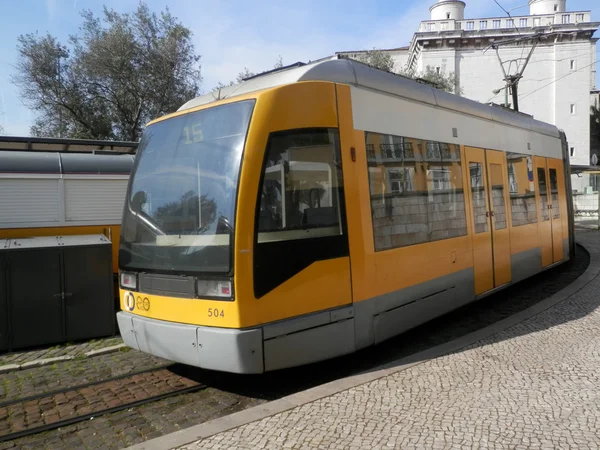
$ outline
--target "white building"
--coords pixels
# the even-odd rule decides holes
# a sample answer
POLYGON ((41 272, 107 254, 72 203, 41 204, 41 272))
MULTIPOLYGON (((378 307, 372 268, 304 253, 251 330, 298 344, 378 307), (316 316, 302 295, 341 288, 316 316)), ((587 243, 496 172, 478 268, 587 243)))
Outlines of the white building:
MULTIPOLYGON (((516 74, 529 54, 535 37, 538 42, 518 86, 519 110, 565 130, 569 142, 572 165, 590 165, 590 115, 591 93, 595 89, 596 71, 596 40, 593 35, 600 26, 600 22, 592 22, 590 11, 567 11, 566 0, 529 0, 529 15, 518 15, 465 19, 466 2, 458 0, 439 0, 430 8, 431 18, 420 23, 409 47, 388 50, 395 62, 395 70, 408 69, 420 74, 427 66, 444 73, 455 72, 457 85, 462 89, 462 95, 479 102, 505 104, 506 94, 511 105, 512 99, 505 89, 504 75, 496 52, 490 45, 498 44, 500 58, 508 75, 516 74), (503 42, 517 39, 511 43, 503 42)), ((573 188, 582 191, 589 183, 589 177, 573 177, 573 188)), ((362 52, 341 52, 337 54, 353 57, 362 52)))

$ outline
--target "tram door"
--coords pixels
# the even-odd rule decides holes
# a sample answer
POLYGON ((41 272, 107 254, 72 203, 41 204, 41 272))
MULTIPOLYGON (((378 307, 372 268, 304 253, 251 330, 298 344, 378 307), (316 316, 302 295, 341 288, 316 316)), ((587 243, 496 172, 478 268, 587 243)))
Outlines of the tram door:
POLYGON ((564 188, 559 190, 559 174, 562 173, 562 162, 558 160, 541 157, 534 157, 534 163, 536 172, 535 176, 538 188, 539 239, 542 252, 542 266, 546 267, 563 259, 563 244, 561 211, 559 198, 559 192, 563 192, 564 188))
POLYGON ((505 154, 503 152, 466 147, 465 151, 468 169, 471 205, 471 215, 473 223, 473 245, 475 288, 476 296, 508 283, 511 279, 510 248, 510 241, 507 216, 508 196, 508 180, 505 154))

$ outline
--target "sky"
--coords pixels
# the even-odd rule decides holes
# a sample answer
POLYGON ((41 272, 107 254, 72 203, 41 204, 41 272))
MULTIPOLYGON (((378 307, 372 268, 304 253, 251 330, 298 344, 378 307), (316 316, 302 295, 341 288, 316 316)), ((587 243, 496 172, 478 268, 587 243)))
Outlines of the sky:
MULTIPOLYGON (((193 31, 193 40, 197 54, 201 55, 202 89, 207 92, 220 82, 228 83, 247 67, 250 71, 258 72, 272 68, 280 54, 284 64, 312 60, 331 55, 338 51, 399 47, 408 45, 420 22, 430 18, 429 7, 437 0, 227 0, 145 0, 151 10, 158 13, 168 6, 172 14, 193 31)), ((36 115, 21 102, 18 89, 11 82, 17 55, 17 36, 28 33, 51 34, 66 44, 68 36, 77 33, 82 22, 80 12, 86 8, 100 16, 104 5, 120 13, 131 12, 137 8, 138 0, 0 0, 0 124, 7 135, 28 136, 30 126, 36 115)), ((465 18, 505 16, 503 10, 492 0, 466 0, 465 18)), ((600 22, 600 2, 596 0, 567 0, 567 9, 571 11, 592 11, 592 20, 600 22)), ((507 10, 522 7, 511 12, 512 16, 528 14, 527 0, 497 0, 507 10)))

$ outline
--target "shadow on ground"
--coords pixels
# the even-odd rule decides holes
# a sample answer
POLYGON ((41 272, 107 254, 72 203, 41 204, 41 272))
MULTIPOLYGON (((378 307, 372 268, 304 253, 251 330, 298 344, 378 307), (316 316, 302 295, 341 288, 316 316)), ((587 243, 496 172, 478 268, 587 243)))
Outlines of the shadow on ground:
MULTIPOLYGON (((217 389, 241 395, 270 401, 338 379, 374 369, 380 366, 405 358, 411 362, 419 362, 419 352, 446 343, 493 324, 537 304, 568 286, 584 273, 590 263, 590 255, 584 248, 578 245, 574 260, 528 279, 486 298, 461 308, 383 343, 346 356, 297 368, 282 370, 261 375, 239 375, 214 372, 177 364, 172 367, 173 371, 217 389), (411 361, 411 354, 416 358, 411 361)), ((555 306, 563 309, 560 314, 546 315, 551 318, 541 321, 532 320, 529 328, 517 327, 521 332, 531 333, 577 319, 594 311, 600 304, 600 297, 585 301, 566 300, 555 306)), ((484 340, 473 345, 483 345, 515 337, 515 333, 499 332, 490 339, 484 340)))

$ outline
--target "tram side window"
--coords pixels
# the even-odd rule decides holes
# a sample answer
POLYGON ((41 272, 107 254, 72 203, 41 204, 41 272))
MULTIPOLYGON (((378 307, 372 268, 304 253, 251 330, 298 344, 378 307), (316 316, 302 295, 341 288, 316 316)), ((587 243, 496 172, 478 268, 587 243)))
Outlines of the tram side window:
POLYGON ((272 135, 269 142, 259 201, 258 232, 258 243, 342 235, 342 226, 340 205, 342 177, 337 130, 316 129, 309 130, 289 131, 272 135))
POLYGON ((373 228, 374 234, 375 250, 380 251, 462 236, 467 234, 461 163, 459 147, 455 145, 396 136, 366 132, 366 142, 373 228))
POLYGON ((513 227, 537 223, 537 213, 533 172, 533 163, 532 156, 523 154, 507 152, 508 181, 510 194, 510 200, 512 223, 513 227))

